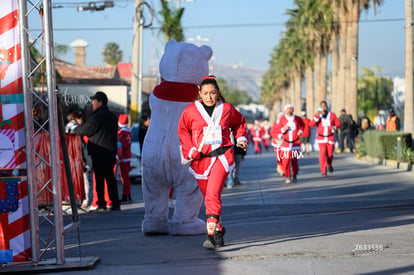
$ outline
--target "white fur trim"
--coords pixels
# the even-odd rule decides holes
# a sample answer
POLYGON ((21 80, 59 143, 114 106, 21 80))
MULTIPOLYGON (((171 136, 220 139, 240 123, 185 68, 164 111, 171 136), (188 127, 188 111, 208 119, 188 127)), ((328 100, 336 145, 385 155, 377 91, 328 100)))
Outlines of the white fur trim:
POLYGON ((247 138, 243 136, 238 138, 237 139, 237 144, 239 141, 243 141, 247 142, 247 138))
POLYGON ((292 110, 294 110, 294 106, 291 104, 287 104, 284 106, 284 110, 289 109, 287 108, 292 108, 292 110))

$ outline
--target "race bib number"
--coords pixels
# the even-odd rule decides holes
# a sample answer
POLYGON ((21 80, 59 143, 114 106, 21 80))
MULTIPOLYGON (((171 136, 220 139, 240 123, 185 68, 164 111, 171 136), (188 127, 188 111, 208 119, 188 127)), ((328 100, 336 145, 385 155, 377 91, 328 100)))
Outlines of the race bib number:
POLYGON ((204 127, 204 135, 206 135, 205 140, 205 144, 221 144, 222 142, 222 134, 221 127, 219 126, 214 126, 213 128, 212 126, 207 134, 208 127, 204 127))
POLYGON ((330 127, 331 125, 331 124, 330 120, 324 119, 322 119, 322 126, 325 127, 330 127))

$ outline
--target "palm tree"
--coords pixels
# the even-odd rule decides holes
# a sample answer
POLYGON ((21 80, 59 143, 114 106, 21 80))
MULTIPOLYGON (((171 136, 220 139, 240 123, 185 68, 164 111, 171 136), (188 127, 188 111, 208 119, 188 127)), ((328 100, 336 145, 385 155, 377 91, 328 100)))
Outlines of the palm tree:
MULTIPOLYGON (((346 89, 342 91, 347 94, 345 104, 347 112, 355 117, 357 116, 357 99, 358 77, 358 64, 359 22, 360 14, 363 9, 367 11, 372 3, 375 7, 383 2, 383 0, 344 0, 346 5, 341 5, 343 13, 347 15, 348 21, 346 22, 347 26, 346 39, 346 49, 341 49, 341 54, 345 54, 345 64, 344 64, 346 79, 345 77, 346 89)), ((342 25, 345 22, 341 22, 342 25)))
POLYGON ((380 67, 375 67, 371 69, 365 68, 361 68, 362 74, 358 80, 358 112, 363 111, 368 116, 372 118, 378 114, 378 110, 382 109, 386 109, 392 105, 393 99, 392 95, 393 85, 392 80, 388 78, 380 77, 377 75, 383 71, 380 67))
POLYGON ((121 50, 120 51, 119 46, 117 43, 113 42, 108 42, 105 46, 105 47, 102 54, 103 54, 104 60, 108 65, 117 65, 122 59, 123 54, 121 50))
POLYGON ((414 120, 413 115, 414 109, 414 98, 413 91, 414 87, 413 78, 413 19, 413 4, 412 0, 405 0, 406 29, 405 40, 406 45, 405 52, 405 75, 406 87, 405 96, 404 119, 404 132, 410 132, 414 137, 414 120))
POLYGON ((165 36, 165 42, 173 38, 177 41, 184 41, 184 34, 183 29, 181 25, 181 19, 184 12, 184 8, 179 8, 176 10, 171 10, 168 4, 165 0, 160 0, 162 7, 160 13, 164 21, 163 21, 161 29, 165 36))

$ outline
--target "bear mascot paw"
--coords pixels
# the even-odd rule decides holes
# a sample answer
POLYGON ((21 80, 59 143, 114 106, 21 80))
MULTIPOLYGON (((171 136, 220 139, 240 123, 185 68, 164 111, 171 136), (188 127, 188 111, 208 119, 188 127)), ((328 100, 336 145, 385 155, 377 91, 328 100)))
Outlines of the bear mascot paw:
POLYGON ((213 53, 211 48, 207 46, 198 46, 188 43, 171 40, 167 43, 159 66, 162 82, 154 88, 149 100, 151 111, 151 121, 144 142, 142 156, 142 165, 143 169, 142 180, 143 197, 145 206, 145 216, 141 225, 143 234, 148 235, 166 234, 177 235, 197 235, 206 233, 205 221, 198 218, 199 212, 203 202, 203 198, 195 179, 188 171, 188 167, 181 164, 179 137, 177 133, 178 122, 181 115, 186 106, 198 98, 199 92, 198 85, 209 72, 208 61, 213 53), (174 212, 170 220, 168 217, 169 213, 168 203, 170 188, 174 187, 176 202, 174 212))

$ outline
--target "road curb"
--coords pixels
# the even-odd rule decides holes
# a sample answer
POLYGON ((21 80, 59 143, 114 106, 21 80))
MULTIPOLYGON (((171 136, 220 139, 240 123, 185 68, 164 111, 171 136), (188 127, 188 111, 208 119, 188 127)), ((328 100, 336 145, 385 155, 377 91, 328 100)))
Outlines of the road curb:
POLYGON ((395 160, 391 160, 376 158, 371 157, 367 156, 362 156, 364 157, 356 157, 357 159, 365 161, 376 165, 380 165, 393 169, 398 169, 398 170, 410 172, 414 174, 413 165, 412 163, 408 162, 403 162, 395 160))

